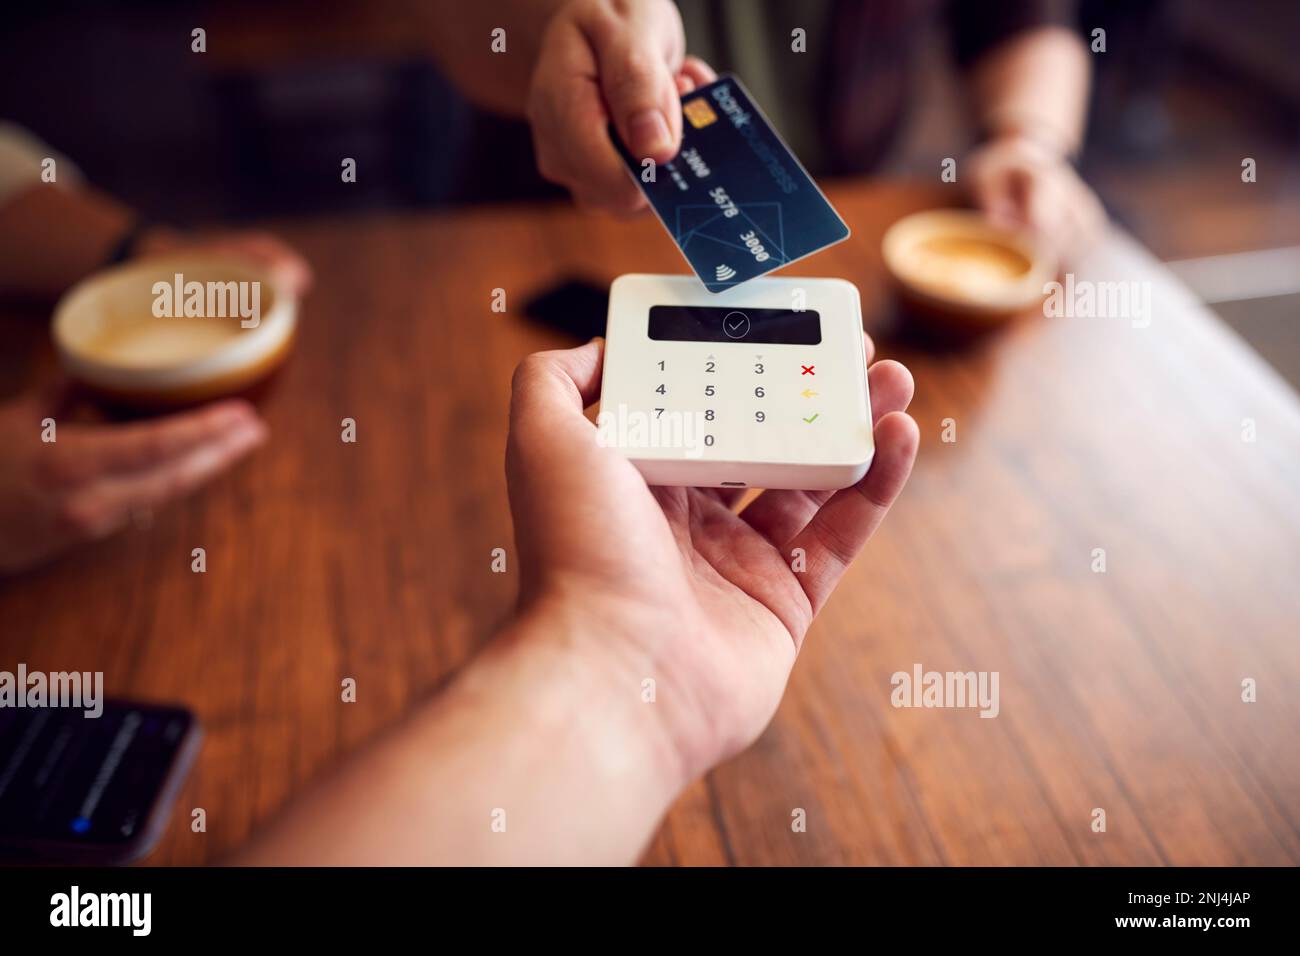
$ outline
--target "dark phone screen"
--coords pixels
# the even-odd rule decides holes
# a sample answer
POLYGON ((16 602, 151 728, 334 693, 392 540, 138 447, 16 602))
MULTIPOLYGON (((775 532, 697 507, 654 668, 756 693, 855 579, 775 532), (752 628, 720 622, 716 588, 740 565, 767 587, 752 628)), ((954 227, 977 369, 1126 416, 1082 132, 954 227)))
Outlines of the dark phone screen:
POLYGON ((82 709, 46 707, 28 708, 0 707, 0 842, 48 840, 64 843, 106 844, 131 842, 146 823, 172 766, 195 725, 194 717, 184 710, 107 700, 99 717, 87 717, 82 709))
POLYGON ((735 342, 772 344, 816 345, 822 341, 819 313, 811 310, 795 311, 787 309, 731 308, 704 306, 671 306, 660 305, 649 308, 648 338, 660 341, 686 341, 716 343, 735 342))
POLYGON ((585 342, 605 332, 608 307, 608 289, 580 279, 571 279, 544 291, 525 304, 524 312, 530 318, 585 342))

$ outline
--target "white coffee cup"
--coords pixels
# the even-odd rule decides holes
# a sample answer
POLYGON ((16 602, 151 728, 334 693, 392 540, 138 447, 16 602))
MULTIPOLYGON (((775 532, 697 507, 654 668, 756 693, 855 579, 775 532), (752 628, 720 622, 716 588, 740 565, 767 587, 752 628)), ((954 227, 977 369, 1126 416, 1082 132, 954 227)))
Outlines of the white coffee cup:
POLYGON ((90 276, 67 292, 55 308, 52 336, 68 376, 113 401, 137 407, 163 407, 187 404, 244 392, 275 369, 288 354, 296 326, 297 304, 292 294, 275 283, 270 271, 240 260, 221 256, 183 253, 131 262, 90 276))
POLYGON ((943 324, 972 328, 987 327, 1042 306, 1045 284, 1056 275, 1056 264, 1041 244, 1027 229, 1014 229, 996 225, 976 211, 941 209, 911 214, 894 223, 885 233, 881 244, 884 263, 904 301, 918 317, 943 320, 943 324))

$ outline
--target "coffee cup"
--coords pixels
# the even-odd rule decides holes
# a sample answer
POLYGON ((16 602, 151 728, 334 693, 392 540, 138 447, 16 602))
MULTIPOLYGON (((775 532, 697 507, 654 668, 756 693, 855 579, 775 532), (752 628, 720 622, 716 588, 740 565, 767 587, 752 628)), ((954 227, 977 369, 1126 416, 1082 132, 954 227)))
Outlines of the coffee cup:
POLYGON ((972 331, 990 327, 1042 306, 1045 285, 1054 278, 1057 264, 1029 231, 997 225, 975 211, 948 209, 916 213, 899 220, 886 231, 881 245, 885 265, 908 312, 925 324, 953 331, 972 331))
POLYGON ((268 270, 241 260, 214 255, 178 254, 133 262, 97 273, 70 289, 56 306, 52 335, 62 363, 69 377, 113 403, 138 408, 174 407, 247 392, 273 371, 288 356, 296 325, 297 303, 291 293, 277 284, 268 270))

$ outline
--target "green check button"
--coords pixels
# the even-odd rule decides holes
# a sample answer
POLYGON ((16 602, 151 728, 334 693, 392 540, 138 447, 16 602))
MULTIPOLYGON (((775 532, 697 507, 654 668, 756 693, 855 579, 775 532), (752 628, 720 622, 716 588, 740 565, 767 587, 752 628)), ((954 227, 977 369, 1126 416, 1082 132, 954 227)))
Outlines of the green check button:
POLYGON ((804 422, 811 424, 819 417, 819 413, 815 413, 810 417, 806 417, 801 420, 806 421, 804 422))

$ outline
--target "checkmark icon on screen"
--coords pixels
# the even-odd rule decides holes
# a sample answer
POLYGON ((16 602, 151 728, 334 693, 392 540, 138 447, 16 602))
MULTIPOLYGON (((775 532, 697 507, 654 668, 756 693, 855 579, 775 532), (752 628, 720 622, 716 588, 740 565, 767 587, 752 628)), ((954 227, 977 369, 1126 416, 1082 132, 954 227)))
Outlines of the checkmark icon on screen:
POLYGON ((815 413, 813 416, 809 417, 803 418, 803 421, 810 424, 814 422, 819 416, 819 413, 815 413))

